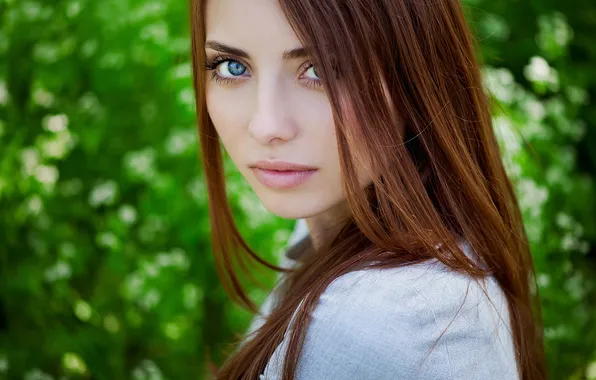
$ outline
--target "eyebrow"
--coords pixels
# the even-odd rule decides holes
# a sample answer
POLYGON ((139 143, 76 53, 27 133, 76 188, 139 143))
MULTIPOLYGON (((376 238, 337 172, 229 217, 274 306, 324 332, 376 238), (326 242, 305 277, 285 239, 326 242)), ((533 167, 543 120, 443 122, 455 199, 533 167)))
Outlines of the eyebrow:
MULTIPOLYGON (((245 51, 241 49, 234 47, 215 41, 206 41, 205 48, 209 48, 220 52, 236 56, 242 58, 246 59, 250 59, 250 55, 245 51)), ((283 60, 291 60, 295 59, 308 57, 309 55, 306 49, 302 47, 284 51, 282 55, 283 60)))

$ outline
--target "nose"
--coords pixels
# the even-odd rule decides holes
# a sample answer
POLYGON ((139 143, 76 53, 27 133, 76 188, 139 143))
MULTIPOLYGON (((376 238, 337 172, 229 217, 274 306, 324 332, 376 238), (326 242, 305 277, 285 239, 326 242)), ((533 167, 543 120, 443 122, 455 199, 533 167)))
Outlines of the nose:
POLYGON ((286 142, 295 138, 298 133, 298 128, 289 111, 291 105, 288 99, 288 90, 281 81, 273 79, 266 79, 260 81, 257 87, 257 94, 255 98, 254 109, 248 128, 250 136, 263 145, 268 145, 286 142))

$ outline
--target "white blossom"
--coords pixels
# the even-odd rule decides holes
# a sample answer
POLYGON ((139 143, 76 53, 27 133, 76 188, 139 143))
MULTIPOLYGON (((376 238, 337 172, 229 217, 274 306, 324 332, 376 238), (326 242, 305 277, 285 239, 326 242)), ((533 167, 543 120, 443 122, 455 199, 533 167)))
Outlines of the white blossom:
POLYGON ((146 180, 149 180, 153 178, 155 174, 154 161, 155 163, 155 149, 149 147, 139 151, 130 152, 125 156, 124 161, 125 166, 131 176, 139 177, 146 180))
POLYGON ((45 278, 48 282, 54 282, 58 280, 67 279, 71 277, 72 271, 71 267, 69 263, 63 260, 58 260, 54 265, 46 269, 45 274, 44 272, 45 278))
POLYGON ((573 31, 567 22, 565 17, 561 12, 556 12, 552 14, 546 14, 540 15, 538 20, 539 32, 537 38, 539 44, 544 50, 547 43, 546 41, 551 40, 555 42, 558 46, 563 47, 567 46, 573 37, 573 31))
POLYGON ((120 329, 120 323, 116 317, 112 314, 108 314, 108 315, 104 317, 104 327, 108 332, 113 333, 117 333, 120 329))
POLYGON ((24 374, 23 379, 24 380, 54 380, 54 379, 51 375, 46 373, 42 371, 38 368, 34 368, 24 374))
POLYGON ((38 2, 34 1, 25 1, 21 4, 22 8, 22 13, 26 20, 33 21, 39 19, 41 14, 42 9, 40 4, 38 2))
POLYGON ((525 74, 528 79, 534 81, 547 81, 550 76, 551 68, 548 63, 544 58, 537 56, 533 56, 530 61, 529 66, 526 66, 525 74))
POLYGON ((130 299, 135 299, 139 297, 142 292, 142 289, 144 285, 145 281, 144 277, 142 277, 139 273, 135 272, 127 276, 123 288, 125 296, 130 299))
POLYGON ((73 18, 80 14, 81 9, 82 11, 82 6, 80 1, 78 0, 72 0, 67 4, 66 13, 67 17, 69 18, 73 18))
POLYGON ((120 69, 124 65, 126 61, 126 57, 123 53, 117 52, 107 52, 99 59, 98 64, 99 68, 104 69, 120 69))
POLYGON ((483 84, 490 92, 494 96, 499 100, 505 103, 509 104, 513 102, 515 93, 515 83, 513 75, 509 70, 502 68, 494 68, 488 67, 483 70, 483 84))
POLYGON ((5 374, 8 370, 10 368, 8 359, 4 354, 0 354, 0 374, 5 374))
POLYGON ((510 156, 514 156, 521 150, 522 146, 522 142, 519 131, 515 130, 515 129, 511 120, 503 116, 497 116, 493 118, 493 127, 496 135, 500 143, 504 149, 506 154, 510 156))
POLYGON ((33 176, 37 167, 40 163, 40 159, 39 152, 33 147, 22 149, 21 154, 22 172, 24 176, 33 176))
POLYGON ((175 340, 179 339, 182 335, 182 328, 177 324, 173 322, 167 322, 163 327, 164 335, 173 340, 175 340))
POLYGON ((197 203, 201 205, 205 204, 207 196, 206 191, 206 187, 205 180, 198 177, 194 177, 188 184, 186 188, 188 192, 197 203))
POLYGON ((190 62, 184 62, 173 67, 170 71, 170 76, 172 80, 183 79, 190 79, 192 76, 192 67, 190 62))
POLYGON ((160 270, 159 266, 155 263, 149 262, 143 262, 141 265, 143 273, 149 278, 153 278, 158 276, 160 270))
POLYGON ((572 103, 580 105, 581 104, 585 104, 587 103, 589 99, 589 95, 587 91, 583 88, 575 86, 567 86, 565 89, 567 96, 572 103))
POLYGON ((164 377, 161 371, 153 361, 149 360, 144 360, 132 371, 133 380, 163 380, 164 377))
POLYGON ((157 44, 164 45, 168 41, 169 35, 168 24, 164 21, 160 20, 160 21, 148 25, 143 28, 140 33, 140 39, 153 42, 157 44))
POLYGON ((33 51, 33 58, 41 63, 48 64, 55 63, 60 57, 59 51, 60 51, 58 44, 41 41, 34 46, 33 51))
POLYGON ((538 186, 533 180, 527 178, 523 178, 517 183, 518 189, 519 201, 521 208, 529 212, 534 220, 538 218, 541 212, 543 204, 545 203, 548 198, 548 191, 546 188, 538 186))
POLYGON ((595 379, 596 377, 596 360, 595 360, 589 364, 586 370, 586 373, 587 379, 595 379))
POLYGON ((197 141, 197 137, 194 129, 181 130, 179 129, 172 132, 168 137, 165 144, 166 150, 169 155, 176 156, 181 154, 185 152, 189 147, 194 146, 197 141))
POLYGON ((180 104, 188 108, 189 109, 194 109, 195 105, 194 90, 190 87, 189 87, 182 89, 178 94, 178 100, 180 104))
POLYGON ((99 234, 97 238, 97 242, 99 246, 110 249, 116 249, 120 246, 120 242, 114 233, 110 232, 104 232, 100 234, 99 234))
POLYGON ((557 71, 549 65, 547 61, 543 57, 537 56, 533 56, 530 60, 529 64, 524 68, 524 74, 527 79, 532 82, 548 84, 552 90, 558 90, 559 83, 559 79, 557 71))
POLYGON ((187 270, 189 268, 190 264, 188 257, 185 252, 185 251, 180 248, 175 248, 171 250, 170 255, 170 261, 172 265, 178 268, 183 270, 187 270))
POLYGON ((41 198, 39 195, 35 194, 28 199, 27 204, 27 210, 30 215, 35 216, 39 215, 41 212, 43 207, 43 203, 41 198))
POLYGON ((98 44, 97 40, 87 40, 82 44, 81 49, 81 55, 85 58, 89 58, 95 54, 97 52, 98 44))
POLYGON ((4 80, 0 80, 0 105, 6 105, 9 99, 9 94, 6 86, 6 82, 4 80))
POLYGON ((540 121, 544 118, 546 114, 546 110, 543 104, 536 99, 535 98, 531 98, 522 103, 522 105, 525 110, 530 117, 532 119, 536 121, 540 121))
POLYGON ((183 288, 183 302, 185 307, 190 310, 195 308, 199 304, 197 303, 203 299, 203 288, 197 288, 194 284, 186 283, 183 288))
POLYGON ((140 301, 140 305, 146 310, 149 310, 154 308, 159 302, 161 298, 161 294, 159 290, 153 288, 146 292, 140 301))
POLYGON ((68 153, 74 148, 76 141, 68 130, 63 131, 59 132, 50 137, 42 137, 40 140, 40 149, 42 153, 46 158, 61 159, 65 158, 68 153))
POLYGON ((34 91, 32 95, 33 101, 34 103, 43 107, 47 108, 51 107, 54 103, 55 99, 54 95, 45 89, 40 87, 37 87, 34 91))
POLYGON ((150 18, 158 17, 163 16, 167 9, 164 3, 159 1, 147 1, 142 3, 138 8, 133 11, 130 17, 135 22, 141 21, 150 18))
POLYGON ((546 274, 542 273, 538 275, 537 280, 539 286, 543 287, 547 287, 550 283, 550 276, 546 274))
POLYGON ((564 212, 559 212, 556 217, 556 222, 559 227, 563 229, 569 229, 573 225, 574 221, 572 217, 568 214, 564 212))
POLYGON ((79 319, 84 322, 85 322, 89 321, 92 315, 92 309, 90 305, 86 302, 83 300, 78 300, 75 302, 74 309, 74 313, 77 317, 79 319))
POLYGON ((54 115, 48 116, 43 119, 43 128, 51 132, 58 133, 66 130, 68 125, 69 120, 67 115, 63 114, 54 115))
POLYGON ((82 358, 77 354, 72 352, 68 352, 63 355, 62 362, 64 368, 71 372, 80 374, 84 374, 88 372, 87 366, 82 358))
POLYGON ((37 180, 44 186, 45 190, 49 192, 53 191, 55 185, 58 179, 59 175, 59 171, 55 166, 47 165, 40 165, 36 167, 34 175, 37 180))
POLYGON ((89 204, 93 207, 98 207, 102 205, 111 205, 115 202, 117 193, 118 187, 116 182, 112 180, 107 180, 95 186, 91 192, 89 196, 89 204))
POLYGON ((119 212, 119 216, 122 221, 127 224, 130 225, 136 222, 137 218, 137 213, 136 209, 132 206, 127 204, 120 206, 119 212))

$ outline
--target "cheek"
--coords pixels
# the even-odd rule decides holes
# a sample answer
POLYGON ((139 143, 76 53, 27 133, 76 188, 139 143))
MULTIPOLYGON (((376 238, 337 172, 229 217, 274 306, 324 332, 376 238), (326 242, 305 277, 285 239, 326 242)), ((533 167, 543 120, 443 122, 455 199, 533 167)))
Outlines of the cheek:
POLYGON ((228 151, 234 151, 244 122, 244 112, 240 106, 242 102, 234 97, 232 94, 216 87, 208 85, 206 91, 206 101, 207 111, 212 122, 222 142, 228 151))
POLYGON ((321 154, 328 158, 329 154, 336 154, 337 150, 335 127, 332 110, 328 100, 324 93, 318 93, 311 90, 302 96, 296 97, 293 101, 293 111, 295 116, 299 121, 301 128, 308 137, 308 145, 315 147, 322 147, 321 154))
POLYGON ((332 111, 331 106, 326 98, 318 101, 311 100, 308 110, 302 110, 301 115, 303 115, 301 122, 308 130, 308 141, 304 147, 304 152, 308 155, 303 158, 307 161, 312 157, 318 161, 312 163, 320 166, 324 169, 321 173, 320 180, 316 185, 317 196, 326 202, 334 203, 343 197, 341 182, 341 168, 339 160, 339 155, 337 137, 335 127, 335 122, 332 111))

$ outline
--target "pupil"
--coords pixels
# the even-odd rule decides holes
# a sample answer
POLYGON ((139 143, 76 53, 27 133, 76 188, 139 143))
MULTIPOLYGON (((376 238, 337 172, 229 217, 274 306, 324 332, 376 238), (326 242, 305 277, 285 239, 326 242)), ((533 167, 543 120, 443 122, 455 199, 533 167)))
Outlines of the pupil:
POLYGON ((243 65, 238 62, 233 62, 233 61, 229 63, 229 70, 232 75, 238 76, 243 74, 246 70, 246 69, 243 65))

